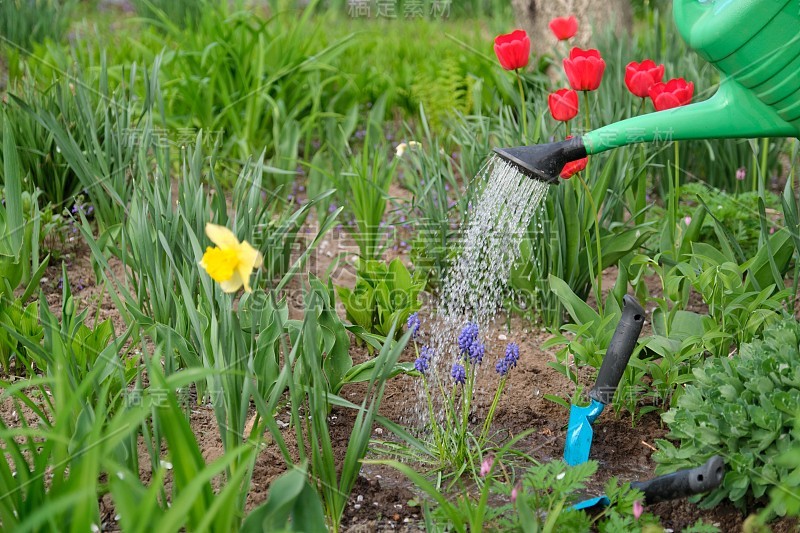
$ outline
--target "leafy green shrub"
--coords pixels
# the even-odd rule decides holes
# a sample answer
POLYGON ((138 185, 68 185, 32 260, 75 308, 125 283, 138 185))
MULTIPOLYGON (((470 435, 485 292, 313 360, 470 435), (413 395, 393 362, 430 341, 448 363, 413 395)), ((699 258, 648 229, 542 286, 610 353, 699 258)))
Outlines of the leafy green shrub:
MULTIPOLYGON (((586 499, 585 490, 588 483, 597 470, 597 462, 591 461, 575 466, 568 466, 561 460, 530 466, 515 480, 508 465, 499 465, 511 446, 506 444, 494 457, 485 455, 482 464, 472 466, 473 470, 481 469, 481 480, 476 490, 472 485, 460 486, 452 502, 439 488, 409 466, 396 461, 367 461, 388 465, 407 477, 431 500, 423 502, 426 530, 433 532, 451 531, 461 533, 477 531, 537 532, 542 531, 597 531, 605 532, 628 531, 633 532, 650 531, 658 521, 650 512, 634 518, 634 502, 643 498, 641 492, 614 477, 607 481, 602 489, 611 504, 590 513, 573 509, 572 505, 586 499)), ((520 438, 516 437, 510 442, 514 443, 520 438)))
MULTIPOLYGON (((742 346, 739 354, 733 357, 709 358, 702 367, 694 370, 695 382, 688 384, 676 407, 662 416, 671 431, 666 437, 677 442, 678 446, 668 440, 658 440, 660 450, 655 455, 661 473, 691 466, 717 453, 726 457, 728 471, 721 485, 702 499, 702 506, 714 506, 727 497, 740 509, 764 496, 769 488, 781 485, 796 493, 800 490, 800 480, 796 475, 790 476, 790 468, 775 460, 780 454, 798 444, 796 433, 791 432, 800 403, 800 326, 793 318, 764 330, 763 338, 742 346)), ((777 508, 776 514, 785 514, 785 508, 777 508)))
POLYGON ((38 302, 33 302, 23 307, 23 299, 18 299, 9 303, 3 297, 0 301, 0 364, 4 373, 9 374, 13 363, 13 370, 16 375, 21 375, 25 373, 32 374, 31 363, 36 360, 40 370, 44 368, 41 361, 37 361, 28 348, 20 344, 10 331, 15 333, 36 344, 40 343, 43 337, 43 330, 39 321, 38 302))
MULTIPOLYGON (((385 336, 389 334, 395 321, 403 325, 410 315, 422 307, 418 297, 426 283, 417 272, 413 276, 399 258, 387 263, 377 260, 362 260, 358 261, 356 286, 353 290, 343 286, 337 286, 337 292, 345 308, 347 319, 369 332, 385 336)), ((400 337, 402 330, 397 330, 396 337, 400 337)))
MULTIPOLYGON (((698 214, 697 206, 705 204, 714 216, 702 216, 701 224, 697 235, 693 240, 719 247, 720 243, 717 227, 719 222, 729 229, 730 233, 741 249, 745 257, 753 257, 758 249, 761 230, 759 207, 759 199, 763 201, 768 212, 774 213, 780 208, 781 202, 777 195, 767 190, 763 193, 753 192, 741 192, 737 194, 717 189, 703 183, 695 182, 681 185, 681 200, 678 208, 680 217, 691 223, 698 214)), ((649 216, 653 219, 662 219, 663 211, 659 206, 653 206, 649 216)), ((773 217, 766 223, 773 226, 777 221, 777 217, 773 217)))
POLYGON ((764 510, 764 514, 768 519, 773 514, 784 514, 792 516, 800 516, 800 499, 796 488, 800 483, 800 411, 795 418, 795 426, 792 434, 794 445, 776 458, 776 465, 787 468, 789 472, 784 481, 770 491, 770 505, 764 510))

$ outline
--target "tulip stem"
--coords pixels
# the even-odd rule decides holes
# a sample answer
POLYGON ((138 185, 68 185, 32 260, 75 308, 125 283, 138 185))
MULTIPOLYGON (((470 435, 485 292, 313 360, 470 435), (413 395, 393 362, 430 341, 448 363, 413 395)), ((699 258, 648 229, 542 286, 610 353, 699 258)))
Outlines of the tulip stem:
MULTIPOLYGON (((579 172, 576 175, 584 189, 587 199, 591 206, 594 217, 595 231, 596 233, 595 238, 597 257, 597 266, 595 290, 598 309, 602 316, 603 311, 602 292, 602 250, 600 240, 600 228, 599 213, 593 197, 588 185, 579 172)), ((590 248, 590 243, 586 242, 587 250, 590 248)), ((588 230, 586 233, 588 239, 588 230)))
POLYGON ((641 115, 645 105, 645 98, 641 98, 641 100, 638 112, 637 111, 637 115, 641 115))
POLYGON ((591 132, 591 119, 590 114, 591 110, 589 98, 589 91, 583 91, 585 108, 585 126, 586 130, 585 133, 591 132))
MULTIPOLYGON (((678 222, 678 207, 680 200, 680 188, 679 165, 679 141, 674 141, 674 180, 672 206, 672 217, 673 231, 678 222)), ((679 254, 680 244, 677 239, 674 239, 675 248, 675 259, 677 260, 679 254)))
POLYGON ((764 198, 765 185, 767 184, 768 163, 769 138, 765 137, 762 139, 761 152, 760 179, 758 185, 759 198, 764 198))
POLYGON ((527 144, 528 133, 527 126, 527 112, 525 95, 521 76, 518 69, 514 69, 517 77, 518 85, 520 96, 520 113, 522 118, 523 136, 523 144, 527 144))

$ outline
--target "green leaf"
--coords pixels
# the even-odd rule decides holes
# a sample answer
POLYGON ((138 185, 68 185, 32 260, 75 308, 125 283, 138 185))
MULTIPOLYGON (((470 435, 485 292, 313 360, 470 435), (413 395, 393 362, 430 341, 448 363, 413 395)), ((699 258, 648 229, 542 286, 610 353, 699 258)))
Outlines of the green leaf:
POLYGON ((577 296, 563 280, 553 275, 548 275, 548 281, 551 291, 556 294, 561 301, 576 324, 581 325, 600 322, 600 318, 599 314, 585 303, 582 299, 577 296))
POLYGON ((265 531, 298 531, 303 532, 322 531, 326 529, 323 509, 317 493, 309 484, 305 466, 295 466, 274 481, 269 488, 269 497, 267 501, 252 511, 243 522, 241 530, 244 533, 255 533, 265 531))

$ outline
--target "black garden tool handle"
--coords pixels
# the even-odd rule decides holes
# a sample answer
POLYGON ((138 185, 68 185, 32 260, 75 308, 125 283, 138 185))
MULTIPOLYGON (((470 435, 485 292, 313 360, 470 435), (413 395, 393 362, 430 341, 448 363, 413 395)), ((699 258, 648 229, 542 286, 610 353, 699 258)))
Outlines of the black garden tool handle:
POLYGON ((621 316, 605 355, 595 385, 589 394, 590 398, 605 404, 610 403, 631 356, 644 323, 644 310, 635 298, 626 294, 623 298, 623 307, 621 316))
POLYGON ((700 494, 714 489, 720 485, 724 476, 724 463, 721 457, 714 455, 706 463, 696 468, 683 470, 641 482, 632 482, 631 487, 641 490, 645 496, 645 503, 650 504, 700 494))

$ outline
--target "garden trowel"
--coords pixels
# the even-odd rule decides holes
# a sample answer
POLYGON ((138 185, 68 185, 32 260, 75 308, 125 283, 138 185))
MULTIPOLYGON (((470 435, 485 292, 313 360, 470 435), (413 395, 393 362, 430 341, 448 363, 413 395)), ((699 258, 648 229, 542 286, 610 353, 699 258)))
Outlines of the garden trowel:
MULTIPOLYGON (((724 463, 721 457, 714 455, 704 464, 692 469, 686 469, 640 482, 632 482, 631 487, 639 490, 644 493, 645 504, 651 504, 686 497, 711 491, 719 486, 724 476, 724 463)), ((608 496, 603 495, 582 501, 571 507, 576 510, 588 509, 596 506, 607 507, 610 503, 608 496)))
POLYGON ((624 295, 622 313, 605 355, 595 384, 589 394, 591 402, 588 406, 571 405, 564 454, 564 461, 572 466, 588 461, 593 435, 592 423, 602 412, 606 404, 610 403, 634 349, 644 322, 644 311, 634 297, 624 295))

